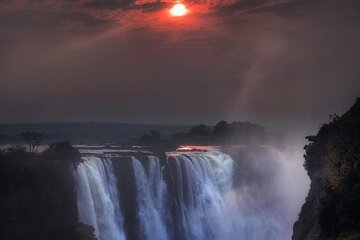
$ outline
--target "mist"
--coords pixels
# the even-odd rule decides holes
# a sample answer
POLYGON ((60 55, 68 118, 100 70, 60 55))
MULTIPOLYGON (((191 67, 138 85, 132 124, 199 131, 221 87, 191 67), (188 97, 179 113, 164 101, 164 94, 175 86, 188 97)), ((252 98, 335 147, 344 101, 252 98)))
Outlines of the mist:
POLYGON ((244 147, 234 158, 235 164, 233 189, 227 193, 225 198, 228 205, 229 203, 228 224, 232 225, 232 231, 226 239, 237 239, 236 237, 248 239, 291 239, 293 224, 297 219, 302 205, 308 192, 310 181, 302 165, 302 152, 288 147, 280 151, 274 148, 268 147, 251 149, 244 147))
MULTIPOLYGON (((343 114, 360 94, 360 5, 358 0, 179 0, 187 12, 180 17, 169 13, 174 1, 164 0, 80 0, 76 1, 32 0, 6 0, 0 2, 0 125, 0 144, 11 144, 0 148, 0 159, 15 159, 23 164, 26 172, 28 162, 63 157, 62 148, 75 154, 74 162, 60 162, 62 174, 75 181, 59 187, 74 198, 58 208, 74 210, 75 198, 78 209, 63 221, 71 224, 69 235, 77 236, 77 227, 83 227, 100 240, 120 237, 124 239, 207 239, 210 235, 214 239, 283 240, 290 239, 293 227, 310 188, 310 180, 303 166, 305 137, 316 134, 319 128, 328 121, 330 113, 343 114), (221 119, 229 122, 254 123, 261 134, 256 135, 258 141, 233 142, 238 136, 223 142, 217 140, 213 128, 221 119), (41 132, 45 145, 55 140, 59 142, 43 149, 48 155, 13 145, 24 142, 21 132, 41 132), (197 149, 186 152, 176 151, 177 147, 190 144, 207 145, 225 145, 216 150, 205 151, 197 149), (194 126, 200 126, 200 134, 194 137, 187 132, 194 126), (142 146, 141 136, 147 137, 148 143, 142 146), (67 172, 71 164, 75 165, 73 172, 67 172), (33 130, 26 123, 38 124, 33 130), (265 133, 272 137, 267 143, 265 133), (93 152, 82 152, 92 147, 93 152)), ((53 185, 59 184, 54 174, 53 185)), ((54 199, 60 198, 55 190, 54 199)), ((9 216, 9 226, 13 225, 9 216)))

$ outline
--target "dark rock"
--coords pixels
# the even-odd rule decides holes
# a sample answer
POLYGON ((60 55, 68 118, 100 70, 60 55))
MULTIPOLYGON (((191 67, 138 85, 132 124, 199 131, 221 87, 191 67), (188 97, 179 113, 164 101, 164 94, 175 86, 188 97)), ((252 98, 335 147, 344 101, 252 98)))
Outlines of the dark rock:
POLYGON ((353 107, 342 116, 332 115, 329 123, 323 125, 316 136, 310 136, 306 138, 311 142, 305 146, 306 153, 304 165, 311 179, 311 187, 306 201, 301 210, 298 221, 294 224, 293 240, 304 240, 308 239, 315 240, 330 240, 335 239, 340 240, 360 239, 360 140, 360 99, 357 100, 353 107))

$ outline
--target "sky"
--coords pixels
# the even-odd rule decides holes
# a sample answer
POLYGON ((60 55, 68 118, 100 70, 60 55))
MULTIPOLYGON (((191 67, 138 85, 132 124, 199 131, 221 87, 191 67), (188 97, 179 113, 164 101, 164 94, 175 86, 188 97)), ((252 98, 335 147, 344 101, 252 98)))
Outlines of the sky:
POLYGON ((318 128, 334 112, 341 114, 351 106, 360 93, 360 2, 356 0, 197 0, 190 1, 122 0, 0 0, 0 123, 73 121, 80 122, 111 122, 177 124, 215 123, 222 119, 229 121, 247 120, 277 129, 282 128, 311 131, 318 128), (184 4, 189 11, 187 15, 180 17, 171 16, 168 11, 177 2, 184 4))

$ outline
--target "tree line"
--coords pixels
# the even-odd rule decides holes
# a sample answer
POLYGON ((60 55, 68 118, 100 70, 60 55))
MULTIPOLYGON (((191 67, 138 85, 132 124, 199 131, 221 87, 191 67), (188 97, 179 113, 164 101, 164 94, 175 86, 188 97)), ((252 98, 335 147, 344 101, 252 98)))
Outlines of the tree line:
POLYGON ((246 145, 257 144, 255 145, 262 144, 268 141, 271 135, 266 131, 264 127, 250 122, 243 122, 237 121, 230 123, 222 120, 214 126, 208 126, 204 124, 199 124, 192 127, 186 132, 181 132, 174 134, 169 137, 163 137, 159 131, 154 130, 141 136, 138 142, 142 145, 183 145, 190 144, 213 145, 237 145, 242 144, 246 145))

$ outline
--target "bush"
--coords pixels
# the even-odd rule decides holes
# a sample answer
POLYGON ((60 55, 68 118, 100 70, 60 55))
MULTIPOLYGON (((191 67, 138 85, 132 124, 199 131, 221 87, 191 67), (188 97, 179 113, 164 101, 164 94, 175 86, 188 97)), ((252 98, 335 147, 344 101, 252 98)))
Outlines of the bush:
POLYGON ((79 151, 73 147, 72 146, 70 142, 66 141, 64 142, 54 143, 49 145, 49 148, 45 150, 42 154, 42 158, 48 160, 52 160, 69 161, 75 164, 79 162, 81 156, 79 151))
POLYGON ((25 147, 20 145, 16 145, 9 148, 0 150, 0 160, 28 160, 33 159, 37 156, 36 153, 31 153, 27 152, 25 147))
POLYGON ((358 232, 351 232, 353 233, 342 234, 335 240, 360 240, 360 233, 358 232))

